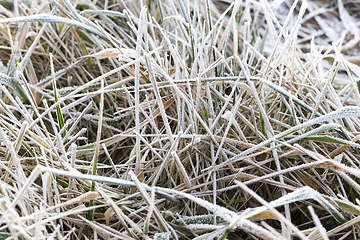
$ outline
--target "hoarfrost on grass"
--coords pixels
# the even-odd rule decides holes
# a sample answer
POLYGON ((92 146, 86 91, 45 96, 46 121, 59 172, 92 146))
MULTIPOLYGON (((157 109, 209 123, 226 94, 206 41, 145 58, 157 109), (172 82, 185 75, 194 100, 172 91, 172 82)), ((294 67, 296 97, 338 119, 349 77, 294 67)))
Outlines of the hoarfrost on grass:
POLYGON ((85 29, 107 40, 106 36, 105 36, 93 27, 91 27, 81 22, 66 18, 47 14, 46 13, 42 13, 40 14, 27 16, 25 17, 18 17, 3 19, 0 20, 0 23, 4 23, 23 22, 47 22, 56 23, 67 24, 77 26, 85 29))
POLYGON ((347 106, 332 112, 321 116, 305 122, 280 133, 269 139, 260 143, 253 147, 242 152, 242 153, 235 156, 229 159, 215 168, 216 169, 220 168, 218 167, 223 167, 239 159, 248 155, 248 154, 253 152, 263 147, 272 142, 280 139, 286 136, 295 132, 300 129, 312 126, 316 124, 322 123, 325 122, 329 122, 333 120, 348 117, 360 117, 360 107, 347 106))
POLYGON ((171 238, 171 232, 163 232, 161 233, 155 233, 154 238, 154 240, 170 240, 171 238))
MULTIPOLYGON (((50 5, 40 1, 15 1, 11 7, 14 14, 0 5, 4 14, 0 16, 0 23, 6 23, 0 32, 1 61, 0 87, 3 96, 0 100, 0 130, 2 138, 0 150, 1 177, 3 236, 17 238, 52 238, 57 234, 65 239, 77 237, 80 233, 87 239, 114 237, 121 239, 143 238, 148 239, 240 239, 246 235, 261 239, 291 238, 294 234, 304 239, 335 235, 344 238, 349 237, 347 230, 358 222, 359 209, 350 199, 358 197, 360 187, 355 180, 360 176, 359 163, 360 135, 359 108, 342 106, 357 105, 360 98, 360 68, 356 65, 360 60, 356 53, 359 40, 359 31, 355 24, 360 7, 353 2, 335 1, 330 5, 320 1, 251 1, 144 1, 140 3, 129 1, 77 1, 63 0, 63 4, 50 5), (294 217, 304 215, 295 205, 302 204, 305 208, 309 199, 319 215, 338 220, 320 234, 294 217), (96 175, 85 174, 91 169, 94 152, 99 153, 99 163, 96 175), (348 36, 337 41, 334 27, 348 36), (285 216, 275 209, 285 205, 285 216), (92 222, 83 216, 95 212, 92 222), (344 89, 336 88, 339 81, 346 85, 344 89), (65 224, 58 224, 60 218, 66 219, 65 224), (94 207, 84 207, 89 200, 94 207), (55 228, 39 227, 42 223, 55 228), (341 63, 347 72, 337 68, 341 63), (54 58, 50 65, 49 52, 54 58), (78 222, 86 223, 83 229, 78 222), (321 47, 315 43, 329 44, 321 47), (91 181, 98 182, 91 188, 91 181), (7 63, 7 70, 1 63, 7 63), (265 194, 269 188, 272 194, 265 194), (136 176, 131 173, 135 168, 136 176)), ((323 229, 319 220, 315 227, 323 229)))

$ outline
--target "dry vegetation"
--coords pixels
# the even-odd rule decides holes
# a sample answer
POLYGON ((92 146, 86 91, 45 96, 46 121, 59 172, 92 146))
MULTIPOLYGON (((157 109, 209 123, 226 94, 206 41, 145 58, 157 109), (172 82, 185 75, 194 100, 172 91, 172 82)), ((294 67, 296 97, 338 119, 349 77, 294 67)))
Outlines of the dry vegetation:
POLYGON ((355 1, 287 1, 245 0, 213 2, 209 0, 196 1, 54 0, 0 1, 0 60, 0 140, 0 239, 261 239, 360 239, 360 209, 359 202, 360 186, 357 181, 360 176, 360 111, 359 102, 360 98, 359 35, 360 4, 355 1))

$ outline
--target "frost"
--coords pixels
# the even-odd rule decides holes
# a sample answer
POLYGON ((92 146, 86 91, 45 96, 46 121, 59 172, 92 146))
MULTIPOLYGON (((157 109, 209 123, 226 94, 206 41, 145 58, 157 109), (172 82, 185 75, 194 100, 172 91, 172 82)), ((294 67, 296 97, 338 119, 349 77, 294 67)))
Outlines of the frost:
POLYGON ((316 17, 317 22, 326 35, 331 41, 335 42, 340 38, 338 30, 332 26, 330 26, 328 25, 328 21, 325 19, 320 17, 316 17))
POLYGON ((0 23, 25 22, 44 22, 59 23, 72 25, 80 27, 85 29, 95 34, 100 36, 105 39, 107 38, 101 33, 92 27, 86 25, 78 21, 73 20, 66 18, 55 16, 48 14, 36 14, 38 15, 34 15, 23 17, 18 17, 3 19, 0 20, 0 23))
POLYGON ((155 233, 154 238, 154 240, 170 240, 171 238, 171 233, 169 232, 164 232, 160 233, 155 233))
POLYGON ((341 128, 341 125, 334 123, 329 123, 331 124, 326 124, 322 125, 319 127, 310 131, 300 135, 290 140, 286 141, 286 143, 293 143, 298 141, 302 139, 317 133, 325 131, 334 129, 338 129, 341 128))
MULTIPOLYGON (((76 62, 76 64, 73 64, 68 67, 64 69, 58 70, 60 71, 55 72, 55 80, 57 80, 64 75, 67 71, 68 70, 72 67, 77 66, 75 65, 80 63, 76 62)), ((44 87, 51 84, 52 76, 53 75, 49 75, 43 79, 41 79, 37 85, 44 84, 44 87)))
POLYGON ((78 87, 79 86, 67 86, 69 87, 65 87, 58 89, 58 93, 61 95, 65 95, 71 92, 76 90, 78 87))
POLYGON ((107 48, 109 49, 105 49, 99 52, 85 57, 95 57, 101 59, 105 58, 109 58, 118 57, 120 61, 129 61, 129 58, 136 58, 136 51, 132 49, 118 48, 107 48))
POLYGON ((358 98, 360 98, 360 68, 359 66, 348 61, 344 59, 343 59, 345 67, 347 68, 349 73, 350 73, 351 77, 351 79, 353 82, 356 94, 357 94, 358 98))
MULTIPOLYGON (((278 237, 252 222, 247 220, 239 220, 237 227, 238 227, 258 236, 262 239, 276 240, 279 238, 278 237)), ((194 240, 208 240, 215 239, 226 232, 226 231, 231 229, 229 225, 228 225, 214 231, 210 233, 205 234, 198 237, 194 238, 194 240)))
POLYGON ((251 148, 246 150, 240 154, 233 157, 229 159, 222 164, 217 166, 219 167, 217 168, 222 167, 239 159, 246 156, 251 153, 261 148, 274 141, 278 140, 295 132, 303 128, 309 127, 323 122, 329 122, 335 119, 343 118, 348 117, 360 117, 360 107, 348 106, 322 116, 313 119, 306 122, 293 127, 283 132, 278 134, 271 138, 251 148))
MULTIPOLYGON (((270 81, 261 78, 253 77, 252 76, 251 80, 256 81, 260 81, 277 92, 286 97, 291 99, 294 103, 296 103, 306 110, 311 113, 315 110, 314 109, 293 95, 288 92, 283 88, 282 87, 275 84, 270 81)), ((229 81, 229 80, 233 81, 238 79, 238 77, 218 77, 214 78, 202 78, 201 81, 215 82, 218 81, 229 81)), ((316 112, 316 116, 321 116, 321 114, 316 112)), ((182 80, 181 82, 186 82, 186 80, 182 80)), ((240 79, 243 80, 247 80, 244 78, 240 79)))
POLYGON ((6 67, 4 66, 2 61, 0 59, 0 73, 5 74, 7 71, 6 67))
POLYGON ((350 71, 351 75, 355 78, 356 82, 359 82, 360 80, 360 68, 359 66, 348 61, 344 59, 345 62, 350 71))
POLYGON ((221 117, 224 119, 227 119, 225 120, 230 121, 231 117, 232 117, 232 113, 230 111, 226 111, 221 117))
MULTIPOLYGON (((345 145, 346 145, 356 148, 360 149, 360 144, 350 141, 335 137, 327 137, 330 139, 344 144, 345 145)), ((314 135, 311 137, 315 139, 318 138, 320 139, 325 136, 318 135, 314 135)))
POLYGON ((357 26, 356 21, 349 13, 345 8, 342 0, 338 0, 338 7, 340 15, 340 17, 343 23, 343 26, 349 31, 353 34, 354 38, 348 42, 346 47, 357 47, 357 45, 359 41, 359 31, 357 26))
POLYGON ((196 137, 194 140, 193 144, 195 145, 201 142, 201 137, 196 137))
MULTIPOLYGON (((329 211, 334 217, 337 221, 341 222, 345 222, 346 220, 342 214, 331 204, 325 199, 321 196, 322 195, 313 189, 307 186, 306 186, 295 190, 295 191, 269 203, 270 206, 275 208, 276 207, 292 203, 294 202, 312 199, 316 201, 329 211)), ((257 208, 253 211, 245 216, 247 217, 245 218, 249 218, 267 210, 268 210, 268 208, 264 206, 257 208)))
POLYGON ((115 16, 124 18, 126 17, 125 14, 119 12, 108 10, 85 10, 80 13, 81 15, 86 14, 91 14, 106 15, 115 16))
MULTIPOLYGON (((186 225, 195 224, 200 224, 205 225, 203 224, 213 225, 214 223, 214 215, 200 215, 198 216, 186 216, 179 220, 174 220, 174 223, 177 224, 188 224, 186 225)), ((222 220, 221 217, 216 216, 216 222, 220 222, 222 220)))
POLYGON ((193 239, 196 240, 210 240, 215 238, 219 236, 224 233, 227 229, 227 227, 223 227, 221 228, 216 230, 210 233, 205 234, 197 237, 193 239))
POLYGON ((273 10, 277 10, 280 6, 281 4, 285 2, 285 0, 275 0, 271 3, 271 7, 273 10))
POLYGON ((8 76, 4 74, 0 73, 0 83, 6 86, 11 88, 19 94, 25 102, 27 99, 27 98, 26 94, 25 94, 23 89, 20 84, 19 84, 14 81, 8 76))
MULTIPOLYGON (((165 192, 174 196, 179 195, 188 199, 196 203, 212 212, 217 216, 220 216, 225 222, 232 223, 235 219, 239 217, 236 213, 224 207, 217 205, 196 197, 190 194, 171 189, 166 189, 162 188, 154 187, 154 189, 160 189, 165 192)), ((241 219, 236 223, 236 227, 245 230, 258 236, 263 238, 270 239, 277 239, 277 237, 270 232, 254 223, 248 220, 241 219)), ((212 239, 210 238, 198 238, 201 239, 212 239)))
MULTIPOLYGON (((260 81, 265 84, 269 87, 276 91, 282 95, 290 99, 294 102, 296 103, 309 112, 313 113, 312 112, 315 110, 309 106, 302 101, 291 94, 281 87, 271 82, 264 79, 259 78, 259 82, 260 81)), ((316 112, 316 116, 320 116, 322 115, 316 112)))
POLYGON ((222 226, 207 224, 189 224, 191 225, 186 225, 186 229, 193 230, 214 230, 222 228, 222 226))

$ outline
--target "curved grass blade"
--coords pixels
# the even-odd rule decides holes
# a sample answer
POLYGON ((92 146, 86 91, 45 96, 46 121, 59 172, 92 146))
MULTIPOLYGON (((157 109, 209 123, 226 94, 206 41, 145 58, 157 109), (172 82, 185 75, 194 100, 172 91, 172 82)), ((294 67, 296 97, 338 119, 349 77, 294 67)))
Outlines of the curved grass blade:
POLYGON ((0 23, 4 23, 23 22, 44 22, 59 23, 73 25, 84 29, 101 37, 105 39, 107 39, 107 37, 92 27, 89 26, 78 21, 73 20, 66 18, 55 16, 48 14, 36 14, 38 15, 33 15, 24 17, 20 17, 8 18, 0 20, 0 23))
MULTIPOLYGON (((343 223, 341 222, 346 222, 347 219, 327 200, 318 192, 311 188, 307 186, 295 190, 294 192, 293 192, 281 197, 280 198, 269 203, 269 205, 275 208, 276 207, 300 201, 311 199, 315 200, 331 213, 331 214, 338 222, 343 223)), ((250 218, 260 213, 268 210, 268 208, 264 206, 255 209, 250 213, 246 215, 246 218, 250 218)))

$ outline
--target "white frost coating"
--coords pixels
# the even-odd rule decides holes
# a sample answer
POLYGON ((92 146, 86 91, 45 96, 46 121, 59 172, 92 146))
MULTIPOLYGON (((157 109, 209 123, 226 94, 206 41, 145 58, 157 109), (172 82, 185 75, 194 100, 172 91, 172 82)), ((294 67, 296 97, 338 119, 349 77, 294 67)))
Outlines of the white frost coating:
MULTIPOLYGON (((189 194, 171 189, 160 188, 155 186, 154 189, 160 190, 167 193, 174 195, 178 195, 186 198, 196 203, 210 211, 214 213, 215 215, 220 217, 228 223, 232 223, 234 219, 238 217, 236 213, 221 206, 217 205, 196 197, 190 194, 189 194)), ((235 226, 239 228, 247 231, 259 237, 266 239, 279 239, 275 235, 265 229, 250 221, 241 218, 235 226)))
POLYGON ((0 82, 8 87, 14 88, 14 84, 16 84, 10 77, 5 74, 1 73, 0 74, 0 82))
POLYGON ((66 18, 55 16, 48 14, 36 14, 38 15, 34 15, 23 17, 18 17, 3 19, 0 20, 0 23, 21 22, 44 22, 59 23, 72 25, 80 27, 85 29, 106 39, 106 38, 103 34, 96 30, 94 28, 80 22, 66 18))
MULTIPOLYGON (((335 137, 329 137, 329 138, 342 143, 349 146, 360 149, 360 144, 350 141, 335 137)), ((318 135, 313 135, 314 138, 320 138, 324 136, 318 135)))
POLYGON ((251 153, 259 149, 272 142, 282 138, 295 132, 300 129, 324 122, 329 122, 335 119, 343 118, 348 117, 360 117, 360 107, 348 106, 347 106, 330 113, 321 116, 317 118, 315 118, 306 122, 293 127, 283 132, 278 134, 271 138, 251 148, 246 150, 240 154, 233 157, 229 159, 223 163, 214 168, 213 167, 213 171, 221 167, 223 167, 241 158, 246 156, 251 153))
POLYGON ((360 80, 360 67, 357 65, 352 63, 345 59, 343 59, 346 65, 349 69, 352 76, 355 77, 356 82, 359 82, 360 80))
POLYGON ((7 75, 0 73, 0 83, 6 85, 6 86, 11 88, 15 91, 24 99, 26 98, 26 94, 25 96, 24 91, 20 84, 14 81, 7 75))
MULTIPOLYGON (((187 216, 185 216, 178 220, 175 221, 178 223, 182 223, 188 225, 194 225, 198 224, 203 225, 214 225, 214 215, 210 214, 205 215, 187 216)), ((217 222, 221 221, 221 218, 217 217, 217 222)))
POLYGON ((271 7, 273 10, 277 10, 280 6, 281 4, 285 2, 285 0, 275 0, 271 3, 271 7))
MULTIPOLYGON (((295 190, 294 192, 293 192, 281 197, 280 198, 269 203, 270 206, 275 207, 276 207, 288 204, 299 201, 307 200, 308 199, 312 199, 316 201, 322 205, 325 208, 334 216, 336 220, 341 221, 347 221, 346 220, 338 210, 325 199, 319 193, 313 189, 307 186, 295 190)), ((269 210, 264 206, 255 209, 244 217, 249 218, 267 210, 269 210)))
POLYGON ((358 98, 360 99, 360 68, 359 66, 348 61, 342 58, 342 62, 343 61, 345 66, 348 70, 351 75, 351 77, 352 83, 358 98))
MULTIPOLYGON (((316 161, 288 168, 271 173, 260 177, 257 177, 254 179, 244 182, 245 185, 247 185, 260 181, 291 172, 312 167, 319 166, 327 165, 331 169, 337 170, 341 169, 342 171, 352 175, 358 178, 360 178, 360 170, 349 167, 343 164, 336 161, 327 159, 321 155, 317 155, 321 160, 316 161)), ((317 154, 318 153, 313 152, 313 154, 317 154)))
POLYGON ((69 92, 76 90, 78 87, 79 86, 66 86, 68 87, 63 87, 59 89, 58 90, 59 94, 63 95, 69 92))
POLYGON ((171 238, 171 232, 163 232, 161 233, 155 233, 154 238, 154 240, 170 240, 171 238))
POLYGON ((200 143, 201 141, 201 137, 196 137, 194 140, 194 145, 200 143))
POLYGON ((320 27, 328 38, 332 41, 335 42, 340 38, 340 36, 339 32, 336 28, 336 27, 330 25, 329 27, 328 23, 329 22, 325 19, 319 16, 320 17, 316 17, 316 20, 320 27))
MULTIPOLYGON (((39 165, 37 165, 33 171, 35 175, 36 172, 47 172, 60 175, 76 178, 87 180, 100 182, 110 184, 120 185, 120 186, 136 188, 136 187, 135 183, 130 181, 121 179, 105 177, 101 176, 84 174, 75 172, 64 171, 62 170, 49 168, 39 165)), ((150 192, 154 190, 156 194, 169 200, 173 202, 178 203, 180 204, 181 202, 173 196, 166 193, 166 191, 159 190, 160 188, 151 187, 143 183, 140 184, 146 189, 144 190, 146 190, 150 192)), ((0 131, 1 133, 1 129, 0 127, 0 131)))
MULTIPOLYGON (((190 194, 185 193, 171 189, 161 189, 164 190, 164 191, 173 195, 179 195, 186 198, 196 203, 214 213, 215 213, 215 215, 220 217, 227 222, 232 222, 233 218, 237 217, 236 213, 221 206, 211 203, 200 198, 198 198, 190 194)), ((153 188, 158 189, 158 186, 153 188)))
POLYGON ((186 225, 185 228, 189 230, 215 230, 223 228, 223 226, 214 225, 206 224, 188 224, 190 225, 186 225))
POLYGON ((6 74, 7 70, 8 69, 4 66, 2 61, 0 59, 0 73, 5 74, 6 74))
POLYGON ((322 125, 319 127, 310 131, 300 135, 290 140, 286 141, 286 143, 293 143, 307 137, 320 132, 334 129, 338 129, 342 127, 342 126, 336 123, 329 123, 331 124, 326 124, 322 125))
POLYGON ((338 0, 338 8, 340 15, 340 17, 346 29, 352 33, 354 37, 344 46, 346 50, 347 49, 353 47, 357 47, 359 40, 359 31, 356 23, 358 22, 349 14, 349 13, 345 8, 342 0, 338 0))
MULTIPOLYGON (((165 196, 173 201, 178 201, 173 195, 178 195, 186 198, 198 204, 219 216, 229 223, 232 223, 234 219, 239 217, 236 213, 225 208, 217 205, 183 192, 171 189, 167 189, 159 187, 150 187, 143 183, 139 183, 148 191, 154 191, 160 195, 165 196)), ((62 170, 49 168, 39 165, 33 170, 31 177, 28 178, 32 179, 36 179, 39 173, 44 172, 87 180, 100 182, 120 185, 128 187, 137 187, 134 183, 129 181, 94 175, 90 175, 79 173, 72 171, 71 172, 62 170)), ((248 220, 240 219, 236 226, 253 234, 264 239, 272 239, 276 240, 278 236, 276 236, 270 232, 254 223, 248 220)), ((19 198, 18 195, 12 204, 16 204, 19 198)), ((21 196, 26 186, 18 192, 21 196)), ((60 217, 57 215, 56 219, 60 217)))
POLYGON ((108 10, 85 10, 80 13, 81 15, 86 14, 92 14, 107 15, 120 17, 124 18, 126 17, 125 14, 119 12, 108 10))
MULTIPOLYGON (((67 67, 63 69, 59 70, 55 72, 55 80, 57 80, 65 74, 67 70, 69 70, 74 67, 78 65, 82 60, 78 61, 75 61, 77 62, 73 63, 67 67)), ((51 74, 46 77, 40 80, 36 85, 37 86, 41 85, 42 84, 47 84, 45 83, 51 84, 51 81, 53 76, 51 74)), ((48 85, 44 85, 44 87, 46 86, 48 85)))
POLYGON ((224 119, 227 119, 225 120, 230 121, 232 114, 230 111, 226 111, 221 117, 224 119))
MULTIPOLYGON (((312 112, 315 110, 309 106, 302 101, 286 91, 286 90, 279 86, 271 82, 264 79, 259 78, 259 82, 260 81, 265 84, 269 87, 276 91, 284 96, 285 96, 290 99, 294 102, 298 104, 303 108, 310 112, 312 112)), ((316 111, 316 116, 321 116, 321 114, 317 112, 316 111)))
POLYGON ((83 56, 86 57, 95 57, 101 59, 105 58, 109 58, 118 57, 120 61, 129 61, 129 58, 136 58, 136 51, 132 49, 118 48, 109 48, 101 51, 88 56, 83 56))
MULTIPOLYGON (((288 144, 296 142, 304 138, 308 137, 317 133, 333 129, 338 129, 342 127, 342 126, 336 123, 329 123, 331 124, 326 124, 322 125, 319 127, 310 131, 295 137, 285 142, 286 143, 288 144)), ((268 149, 268 151, 270 151, 274 149, 276 149, 280 146, 284 144, 283 143, 279 143, 279 144, 273 147, 268 149)), ((341 139, 342 142, 346 144, 353 143, 353 142, 348 141, 344 140, 341 139)), ((356 144, 358 145, 354 145, 355 148, 357 146, 360 147, 360 144, 356 144)), ((319 137, 321 136, 315 135, 319 137)))
MULTIPOLYGON (((276 91, 282 95, 288 98, 290 98, 296 103, 309 112, 313 112, 315 110, 314 109, 293 95, 288 92, 280 86, 273 83, 267 80, 260 78, 254 77, 249 78, 254 81, 259 81, 276 91)), ((208 81, 212 82, 215 81, 234 81, 238 79, 238 77, 218 77, 216 78, 201 78, 201 81, 208 81)), ((178 80, 179 83, 189 81, 187 80, 178 80)), ((316 111, 316 116, 321 116, 321 114, 317 112, 316 111)), ((246 80, 245 78, 241 78, 241 80, 246 80)))
POLYGON ((270 239, 278 240, 278 236, 277 236, 261 227, 254 223, 248 220, 242 219, 236 225, 236 227, 247 231, 261 238, 272 240, 270 239))
POLYGON ((224 233, 227 229, 227 226, 223 227, 212 232, 208 233, 205 234, 197 237, 192 240, 206 240, 213 239, 219 236, 224 233))

